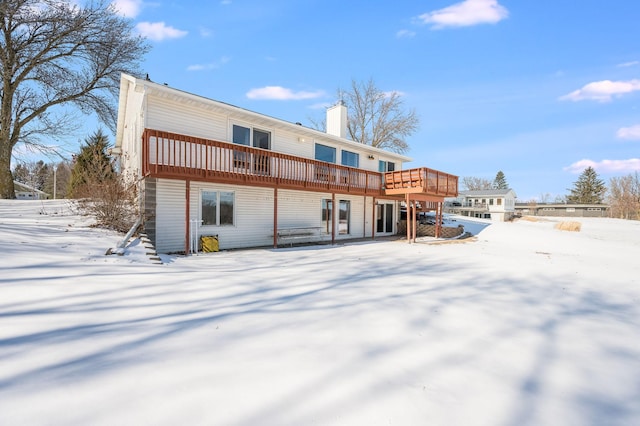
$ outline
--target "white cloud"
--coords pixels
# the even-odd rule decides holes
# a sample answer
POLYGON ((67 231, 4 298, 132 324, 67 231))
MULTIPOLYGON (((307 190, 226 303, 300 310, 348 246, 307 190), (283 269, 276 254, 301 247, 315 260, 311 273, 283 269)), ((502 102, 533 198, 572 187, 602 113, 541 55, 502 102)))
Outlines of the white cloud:
POLYGON ((152 40, 159 41, 166 39, 179 38, 187 35, 188 31, 179 30, 170 26, 168 26, 163 22, 149 23, 151 22, 141 22, 136 25, 136 28, 141 35, 152 40))
POLYGON ((404 29, 403 30, 399 30, 396 34, 396 38, 411 38, 415 36, 417 34, 413 31, 412 31, 404 29))
POLYGON ((249 99, 272 100, 293 100, 314 99, 325 95, 325 91, 315 91, 311 92, 307 91, 301 91, 295 92, 290 89, 279 86, 265 86, 267 87, 251 89, 246 95, 249 99))
POLYGON ((459 27, 470 26, 489 23, 494 24, 508 17, 508 10, 497 2, 497 0, 465 0, 451 6, 423 14, 418 16, 418 20, 425 24, 431 24, 433 29, 439 29, 447 27, 459 27))
POLYGON ((640 90, 640 80, 635 79, 627 81, 616 81, 606 80, 589 83, 581 88, 559 98, 561 100, 579 101, 582 100, 595 100, 601 102, 607 102, 611 101, 613 97, 618 97, 624 94, 640 90))
POLYGON ((638 65, 640 65, 640 61, 629 61, 631 62, 627 62, 616 65, 619 67, 630 67, 638 65))
POLYGON ((625 127, 621 128, 617 131, 616 136, 621 139, 636 140, 640 140, 640 124, 635 126, 625 127))
POLYGON ((608 173, 640 171, 640 158, 631 158, 633 159, 619 160, 603 160, 599 162, 587 159, 584 159, 574 163, 563 169, 566 171, 577 174, 582 173, 587 167, 591 167, 598 172, 604 173, 608 173))
POLYGON ((221 67, 230 61, 230 58, 226 57, 221 57, 218 61, 207 64, 199 64, 189 65, 187 68, 188 71, 201 71, 208 70, 217 69, 221 67))
POLYGON ((142 8, 142 0, 113 0, 112 3, 117 11, 124 16, 131 18, 135 18, 140 12, 142 8))

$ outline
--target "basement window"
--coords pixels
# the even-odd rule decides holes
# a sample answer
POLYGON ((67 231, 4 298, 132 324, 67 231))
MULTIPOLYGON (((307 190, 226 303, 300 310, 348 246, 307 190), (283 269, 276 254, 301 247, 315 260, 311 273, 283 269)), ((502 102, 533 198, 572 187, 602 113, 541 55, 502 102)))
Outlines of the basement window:
POLYGON ((201 207, 200 211, 201 215, 202 226, 225 226, 234 225, 234 214, 235 196, 234 192, 224 191, 201 191, 201 207))

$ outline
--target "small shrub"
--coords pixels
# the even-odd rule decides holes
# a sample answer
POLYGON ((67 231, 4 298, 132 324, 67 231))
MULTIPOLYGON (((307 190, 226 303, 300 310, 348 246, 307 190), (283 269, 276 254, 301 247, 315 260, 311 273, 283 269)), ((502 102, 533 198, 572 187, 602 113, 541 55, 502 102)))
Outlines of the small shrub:
POLYGON ((555 229, 566 231, 579 232, 581 229, 581 224, 580 222, 568 221, 564 221, 560 222, 555 225, 555 229))
POLYGON ((120 174, 112 179, 102 182, 88 182, 76 188, 76 193, 79 197, 76 201, 78 207, 81 213, 91 216, 96 219, 96 226, 114 230, 126 233, 135 222, 138 216, 137 199, 137 189, 135 185, 130 185, 120 174))

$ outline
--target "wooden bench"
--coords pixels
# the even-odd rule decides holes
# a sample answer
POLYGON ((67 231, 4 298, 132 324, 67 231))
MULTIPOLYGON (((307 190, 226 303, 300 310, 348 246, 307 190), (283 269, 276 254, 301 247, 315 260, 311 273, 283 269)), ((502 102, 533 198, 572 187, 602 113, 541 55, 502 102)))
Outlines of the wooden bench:
MULTIPOLYGON (((288 227, 284 228, 277 228, 277 240, 278 244, 281 242, 288 242, 292 245, 295 240, 304 239, 311 240, 318 239, 320 236, 321 227, 288 227)), ((273 233, 271 236, 273 237, 273 233)))

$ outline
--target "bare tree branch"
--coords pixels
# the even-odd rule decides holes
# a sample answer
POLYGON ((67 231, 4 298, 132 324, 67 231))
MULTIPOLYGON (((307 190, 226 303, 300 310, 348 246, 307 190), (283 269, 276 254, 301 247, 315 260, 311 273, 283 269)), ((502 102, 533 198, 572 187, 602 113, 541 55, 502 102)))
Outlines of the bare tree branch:
MULTIPOLYGON (((405 139, 411 135, 419 128, 419 118, 414 110, 405 110, 401 94, 397 92, 384 92, 378 89, 372 79, 362 83, 352 80, 350 90, 337 89, 338 100, 344 101, 348 109, 348 133, 351 140, 365 144, 399 153, 404 153, 410 148, 405 139)), ((313 128, 322 131, 326 131, 326 121, 308 118, 313 128)))
POLYGON ((140 76, 139 63, 150 47, 143 38, 134 35, 131 21, 117 14, 113 6, 106 0, 89 0, 84 7, 74 1, 54 0, 14 0, 0 2, 0 116, 0 198, 13 198, 15 194, 11 177, 10 164, 14 147, 20 143, 47 149, 41 137, 50 139, 69 132, 72 114, 65 111, 70 107, 84 114, 94 113, 110 129, 115 129, 117 116, 116 109, 119 84, 121 72, 140 76))

